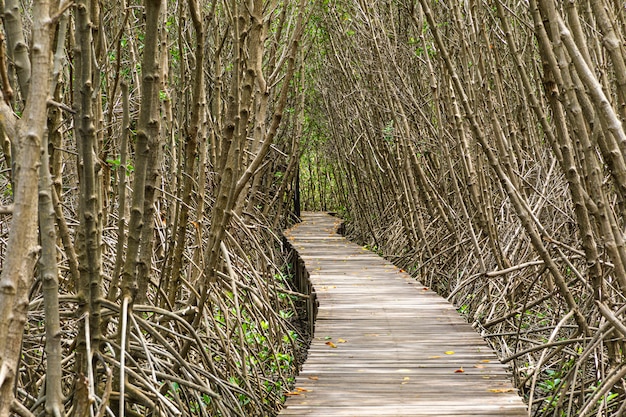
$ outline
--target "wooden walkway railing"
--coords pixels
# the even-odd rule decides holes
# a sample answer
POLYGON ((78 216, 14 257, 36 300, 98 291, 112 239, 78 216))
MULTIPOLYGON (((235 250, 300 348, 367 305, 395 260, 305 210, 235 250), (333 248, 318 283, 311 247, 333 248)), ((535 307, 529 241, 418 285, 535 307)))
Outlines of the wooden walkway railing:
POLYGON ((324 213, 304 213, 303 222, 286 232, 286 236, 304 261, 319 304, 315 324, 314 337, 306 360, 280 416, 325 416, 375 417, 390 416, 527 416, 527 408, 511 384, 507 370, 484 341, 459 315, 451 304, 385 260, 335 233, 339 220, 324 213))

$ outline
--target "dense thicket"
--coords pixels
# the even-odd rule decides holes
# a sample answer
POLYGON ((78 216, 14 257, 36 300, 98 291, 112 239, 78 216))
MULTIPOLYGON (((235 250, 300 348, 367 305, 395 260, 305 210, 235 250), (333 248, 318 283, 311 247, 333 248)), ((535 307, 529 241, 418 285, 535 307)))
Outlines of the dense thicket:
POLYGON ((2 206, 0 217, 0 414, 65 416, 156 415, 266 416, 275 413, 292 378, 303 342, 296 327, 298 294, 289 289, 289 268, 276 231, 283 227, 294 176, 302 105, 294 93, 300 84, 308 2, 163 0, 31 0, 2 0, 2 28, 0 39, 0 117, 2 206))
POLYGON ((626 249, 624 245, 626 180, 626 11, 622 0, 540 1, 366 1, 326 1, 315 23, 317 48, 306 64, 311 75, 307 100, 306 137, 301 179, 303 203, 308 209, 332 208, 347 217, 349 235, 413 273, 424 283, 449 297, 513 368, 515 381, 532 407, 531 415, 550 416, 596 415, 619 416, 626 412, 625 353, 626 249))
POLYGON ((292 378, 302 340, 294 327, 300 295, 289 288, 289 270, 277 233, 291 215, 291 199, 300 183, 303 209, 336 210, 348 220, 347 233, 449 297, 512 367, 515 380, 536 416, 623 415, 626 411, 626 248, 624 241, 626 210, 626 11, 622 0, 529 1, 327 0, 322 1, 212 0, 3 0, 0 39, 0 184, 0 415, 180 415, 272 415, 292 378))

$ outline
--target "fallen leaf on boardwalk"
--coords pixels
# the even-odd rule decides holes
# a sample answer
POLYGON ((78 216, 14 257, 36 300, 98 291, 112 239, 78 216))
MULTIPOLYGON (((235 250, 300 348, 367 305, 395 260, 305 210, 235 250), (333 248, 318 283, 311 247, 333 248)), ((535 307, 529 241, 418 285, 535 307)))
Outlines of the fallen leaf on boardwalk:
POLYGON ((288 397, 292 396, 296 396, 302 394, 299 392, 295 392, 296 391, 292 392, 288 392, 284 394, 284 395, 288 397))
POLYGON ((481 360, 482 363, 488 363, 491 361, 487 359, 484 360, 481 360))
POLYGON ((423 287, 423 290, 426 291, 428 290, 428 287, 423 287))
POLYGON ((440 356, 437 355, 433 356, 429 356, 429 359, 438 359, 442 357, 440 356))
POLYGON ((308 377, 308 379, 316 381, 317 380, 319 380, 319 377, 317 376, 312 376, 308 377))
POLYGON ((329 341, 325 343, 327 345, 331 347, 332 348, 337 348, 337 347, 333 342, 329 341))
POLYGON ((513 388, 504 388, 502 389, 490 389, 487 391, 491 392, 498 393, 504 393, 513 392, 516 390, 513 388))
POLYGON ((452 355, 456 352, 452 351, 448 351, 444 352, 446 355, 452 355))
POLYGON ((340 338, 336 341, 339 343, 345 343, 348 341, 346 340, 345 340, 341 338, 340 338))
POLYGON ((329 340, 333 338, 329 336, 325 336, 324 338, 325 340, 329 340))
POLYGON ((299 387, 297 387, 294 389, 298 392, 310 392, 311 390, 299 387))
POLYGON ((400 274, 401 273, 406 272, 402 269, 399 269, 400 274))
POLYGON ((462 367, 456 370, 455 369, 455 373, 463 373, 465 372, 463 368, 462 367))
POLYGON ((400 384, 402 385, 407 384, 409 382, 410 378, 408 377, 404 377, 403 380, 404 381, 400 384))

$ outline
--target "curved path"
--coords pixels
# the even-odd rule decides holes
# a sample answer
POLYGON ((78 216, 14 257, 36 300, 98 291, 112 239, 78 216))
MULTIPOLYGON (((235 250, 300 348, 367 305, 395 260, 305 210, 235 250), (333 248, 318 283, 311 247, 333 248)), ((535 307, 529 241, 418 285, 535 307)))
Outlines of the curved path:
POLYGON ((484 341, 458 314, 451 304, 385 260, 335 233, 340 220, 323 213, 304 213, 303 222, 286 232, 286 236, 304 261, 319 302, 314 335, 306 362, 280 416, 339 416, 362 417, 400 416, 527 416, 527 408, 511 384, 507 370, 484 341))

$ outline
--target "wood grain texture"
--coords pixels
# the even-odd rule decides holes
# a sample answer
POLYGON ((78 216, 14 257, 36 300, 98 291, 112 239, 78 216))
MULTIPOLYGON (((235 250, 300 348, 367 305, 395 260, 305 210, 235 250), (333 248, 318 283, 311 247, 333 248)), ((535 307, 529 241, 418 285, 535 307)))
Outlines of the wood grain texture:
POLYGON ((487 344, 459 315, 453 306, 444 299, 380 257, 336 234, 340 220, 324 213, 304 213, 302 222, 286 232, 286 236, 304 261, 319 302, 314 334, 308 357, 280 416, 348 416, 352 417, 409 416, 527 416, 527 408, 510 382, 510 375, 487 344))

